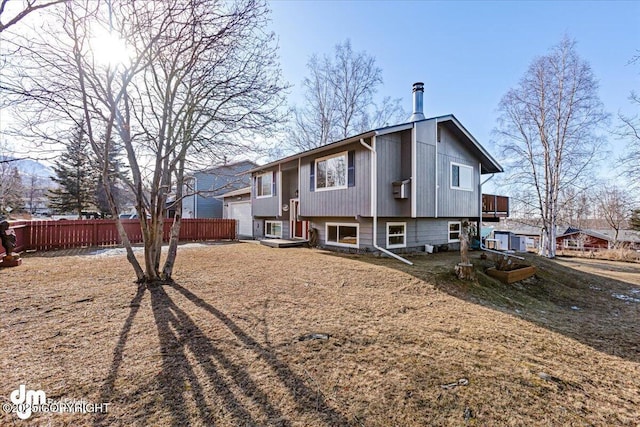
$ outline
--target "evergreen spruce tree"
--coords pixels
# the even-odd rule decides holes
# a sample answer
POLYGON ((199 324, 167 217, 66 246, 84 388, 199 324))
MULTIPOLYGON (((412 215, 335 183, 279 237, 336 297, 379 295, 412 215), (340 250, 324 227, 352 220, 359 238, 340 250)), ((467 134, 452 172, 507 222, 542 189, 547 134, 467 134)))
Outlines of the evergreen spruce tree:
MULTIPOLYGON (((111 141, 109 145, 108 162, 108 185, 116 201, 118 211, 121 212, 124 206, 128 204, 133 204, 133 197, 125 182, 128 177, 128 169, 125 163, 122 159, 123 155, 123 147, 115 141, 111 141)), ((100 168, 100 166, 96 166, 97 173, 96 176, 96 184, 97 188, 96 195, 96 204, 102 216, 111 215, 111 211, 106 194, 105 186, 100 168)))
POLYGON ((96 172, 88 153, 87 141, 84 137, 83 122, 80 122, 74 134, 66 148, 66 152, 60 159, 56 160, 53 168, 56 176, 51 179, 59 185, 57 189, 51 190, 49 196, 50 206, 55 212, 62 213, 74 212, 78 214, 78 218, 82 218, 82 211, 95 207, 96 183, 96 172))

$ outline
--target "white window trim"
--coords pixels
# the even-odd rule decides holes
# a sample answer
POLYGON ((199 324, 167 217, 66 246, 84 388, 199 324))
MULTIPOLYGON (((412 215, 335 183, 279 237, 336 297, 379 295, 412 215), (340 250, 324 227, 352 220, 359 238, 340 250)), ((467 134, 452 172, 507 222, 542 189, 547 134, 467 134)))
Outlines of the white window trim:
POLYGON ((459 236, 462 232, 462 230, 461 221, 449 221, 447 226, 448 240, 449 243, 453 243, 460 242, 460 239, 451 239, 451 225, 454 224, 458 224, 459 228, 459 232, 458 230, 459 236))
POLYGON ((264 173, 255 176, 256 182, 255 186, 256 190, 256 199, 268 198, 273 197, 273 173, 274 172, 271 171, 264 173), (258 195, 258 178, 261 177, 266 176, 269 175, 271 180, 271 184, 269 188, 271 188, 269 190, 270 194, 266 195, 258 195))
POLYGON ((349 175, 348 166, 348 151, 342 151, 344 152, 336 153, 315 159, 315 165, 314 163, 315 171, 315 180, 314 184, 315 188, 315 191, 328 191, 339 190, 348 188, 348 179, 349 175), (318 162, 319 162, 333 158, 338 157, 345 157, 345 186, 339 186, 318 188, 318 179, 319 175, 318 168, 318 162))
POLYGON ((471 166, 455 162, 450 162, 450 188, 453 190, 466 191, 470 192, 474 191, 473 189, 474 175, 474 168, 471 166), (452 170, 453 166, 457 166, 461 169, 463 168, 470 169, 471 171, 471 175, 472 179, 471 186, 472 187, 468 188, 457 186, 457 187, 453 185, 453 175, 452 170))
POLYGON ((389 249, 400 248, 406 248, 406 237, 407 233, 406 222, 386 222, 387 232, 387 243, 386 247, 389 249), (389 235, 389 229, 393 226, 403 226, 404 232, 401 234, 397 234, 389 235), (397 237, 402 235, 403 239, 403 244, 390 244, 390 237, 397 237))
POLYGON ((267 220, 266 219, 264 225, 265 237, 278 238, 282 238, 283 225, 283 221, 267 220), (267 234, 267 224, 271 224, 279 224, 280 226, 280 235, 267 234))
MULTIPOLYGON (((335 246, 353 248, 359 248, 359 239, 360 235, 359 230, 359 223, 338 223, 332 222, 325 224, 325 244, 331 246, 335 246), (336 242, 332 242, 328 240, 328 228, 331 226, 336 226, 339 228, 340 226, 355 227, 356 229, 356 243, 355 245, 336 242)), ((337 233, 339 237, 339 230, 338 228, 337 233)))
POLYGON ((566 238, 564 239, 563 240, 563 246, 564 248, 573 249, 583 249, 583 243, 578 239, 574 239, 566 238), (571 242, 575 242, 575 246, 571 246, 571 242))

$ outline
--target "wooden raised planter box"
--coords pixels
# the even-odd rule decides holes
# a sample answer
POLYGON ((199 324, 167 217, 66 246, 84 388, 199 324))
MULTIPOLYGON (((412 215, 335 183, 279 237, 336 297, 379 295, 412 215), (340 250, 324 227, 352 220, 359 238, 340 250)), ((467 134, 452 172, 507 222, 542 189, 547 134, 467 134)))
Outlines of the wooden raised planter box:
POLYGON ((534 266, 528 266, 508 271, 503 271, 497 270, 494 266, 486 270, 488 275, 497 279, 506 284, 509 284, 526 279, 534 275, 536 270, 534 266))

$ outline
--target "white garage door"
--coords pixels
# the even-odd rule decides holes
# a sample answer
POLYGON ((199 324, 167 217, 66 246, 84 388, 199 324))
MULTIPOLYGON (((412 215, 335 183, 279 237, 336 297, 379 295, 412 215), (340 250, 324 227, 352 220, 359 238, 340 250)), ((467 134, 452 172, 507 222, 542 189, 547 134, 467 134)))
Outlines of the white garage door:
POLYGON ((231 219, 235 219, 239 221, 238 228, 238 235, 251 236, 253 235, 252 219, 251 210, 251 202, 238 202, 236 203, 229 203, 228 210, 228 217, 231 219))

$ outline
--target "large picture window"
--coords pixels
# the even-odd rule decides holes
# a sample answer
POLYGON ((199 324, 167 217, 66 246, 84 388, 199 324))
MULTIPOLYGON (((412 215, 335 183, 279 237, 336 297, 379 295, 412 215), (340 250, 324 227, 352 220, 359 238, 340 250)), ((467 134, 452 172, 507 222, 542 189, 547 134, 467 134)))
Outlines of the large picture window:
POLYGON ((282 238, 282 221, 265 221, 265 236, 267 237, 278 238, 282 238))
POLYGON ((269 172, 264 174, 258 175, 256 178, 256 198, 271 197, 273 194, 273 172, 269 172))
POLYGON ((406 247, 406 223, 390 222, 387 225, 387 248, 402 248, 406 247))
POLYGON ((316 176, 316 181, 315 186, 316 190, 320 190, 339 189, 347 187, 347 170, 348 164, 347 151, 339 154, 317 159, 315 162, 316 176))
POLYGON ((326 236, 326 244, 330 245, 359 248, 359 224, 349 224, 327 223, 325 228, 326 236))
POLYGON ((457 221, 458 222, 449 222, 448 225, 448 240, 450 243, 453 242, 459 242, 460 240, 461 226, 461 222, 457 221))
POLYGON ((473 191, 473 168, 470 166, 460 164, 451 162, 451 188, 453 189, 469 191, 473 191))

